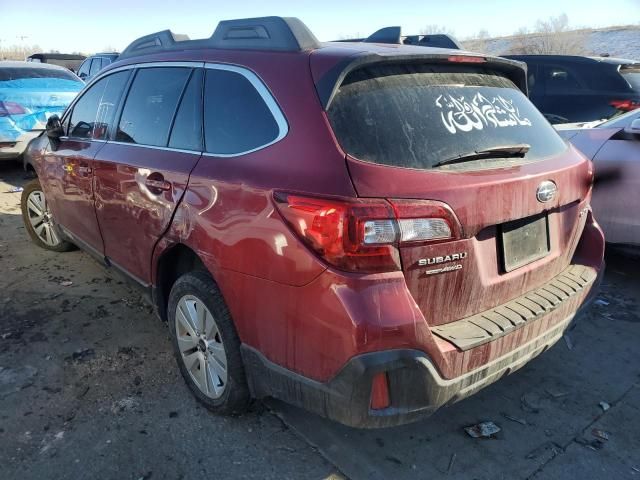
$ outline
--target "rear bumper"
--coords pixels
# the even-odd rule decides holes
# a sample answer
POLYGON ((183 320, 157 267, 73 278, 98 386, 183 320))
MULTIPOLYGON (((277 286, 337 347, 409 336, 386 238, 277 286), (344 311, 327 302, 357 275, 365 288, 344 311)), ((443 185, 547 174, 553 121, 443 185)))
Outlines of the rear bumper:
POLYGON ((572 299, 540 318, 533 319, 531 323, 540 327, 550 321, 548 317, 557 317, 550 328, 538 330, 543 332, 504 355, 452 379, 447 379, 442 376, 428 355, 421 351, 412 349, 398 349, 362 354, 354 357, 328 382, 319 382, 272 363, 259 352, 251 347, 243 345, 242 352, 251 391, 256 398, 275 397, 346 425, 359 428, 380 428, 400 425, 428 417, 439 408, 459 401, 518 369, 556 343, 577 315, 593 300, 604 271, 603 266, 578 295, 574 294, 572 299), (370 408, 370 396, 373 376, 384 371, 388 375, 391 404, 388 408, 376 410, 370 408))

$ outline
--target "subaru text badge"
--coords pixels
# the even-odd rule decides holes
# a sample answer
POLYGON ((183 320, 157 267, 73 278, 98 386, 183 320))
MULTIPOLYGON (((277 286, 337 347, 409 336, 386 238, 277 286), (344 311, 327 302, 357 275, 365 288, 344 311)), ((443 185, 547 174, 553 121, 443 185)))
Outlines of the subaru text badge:
POLYGON ((550 181, 543 181, 538 187, 536 191, 536 197, 539 202, 543 203, 547 203, 555 198, 558 190, 557 186, 554 182, 550 181))

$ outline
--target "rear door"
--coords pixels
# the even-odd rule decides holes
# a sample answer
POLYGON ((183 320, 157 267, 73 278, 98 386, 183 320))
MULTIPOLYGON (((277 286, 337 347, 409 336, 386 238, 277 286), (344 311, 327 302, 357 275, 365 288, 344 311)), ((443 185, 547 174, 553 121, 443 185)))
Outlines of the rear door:
POLYGON ((107 132, 106 127, 112 120, 118 103, 130 72, 118 72, 101 79, 84 92, 64 119, 64 126, 67 136, 61 137, 56 148, 48 148, 43 165, 43 171, 39 172, 44 178, 46 193, 56 220, 69 233, 99 254, 103 253, 103 245, 94 210, 93 172, 95 155, 105 144, 107 132))
MULTIPOLYGON (((431 325, 447 323, 493 308, 543 284, 567 268, 576 245, 589 185, 588 174, 589 163, 566 145, 540 113, 511 81, 488 68, 469 65, 396 65, 365 67, 348 74, 327 111, 336 138, 347 155, 347 165, 359 196, 386 198, 394 205, 399 218, 444 219, 450 224, 451 234, 442 236, 436 230, 433 241, 409 242, 400 245, 401 260, 408 288, 431 325), (472 154, 493 148, 520 145, 529 147, 523 157, 505 158, 490 155, 473 159, 472 154), (550 182, 557 187, 557 195, 538 199, 537 191, 550 182)), ((425 232, 438 223, 424 220, 425 232)), ((416 232, 406 232, 409 238, 416 232)))
POLYGON ((202 150, 202 69, 197 65, 179 64, 137 69, 110 140, 99 152, 95 160, 96 211, 105 246, 105 255, 111 263, 124 270, 144 285, 150 283, 150 266, 153 247, 169 225, 175 209, 186 188, 190 173, 200 158, 202 150))

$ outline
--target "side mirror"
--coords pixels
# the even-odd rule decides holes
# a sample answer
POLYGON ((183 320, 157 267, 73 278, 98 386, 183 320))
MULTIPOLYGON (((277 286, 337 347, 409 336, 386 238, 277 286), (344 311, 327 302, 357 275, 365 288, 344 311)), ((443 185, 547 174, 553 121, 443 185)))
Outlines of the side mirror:
POLYGON ((64 130, 61 122, 59 116, 54 114, 47 121, 45 132, 50 141, 51 146, 53 150, 57 149, 60 142, 60 137, 64 136, 64 130))
POLYGON ((634 120, 628 125, 624 128, 624 132, 628 134, 639 135, 640 135, 640 118, 634 120))
POLYGON ((52 140, 57 140, 64 135, 64 131, 59 116, 55 114, 48 118, 45 131, 47 136, 52 140))

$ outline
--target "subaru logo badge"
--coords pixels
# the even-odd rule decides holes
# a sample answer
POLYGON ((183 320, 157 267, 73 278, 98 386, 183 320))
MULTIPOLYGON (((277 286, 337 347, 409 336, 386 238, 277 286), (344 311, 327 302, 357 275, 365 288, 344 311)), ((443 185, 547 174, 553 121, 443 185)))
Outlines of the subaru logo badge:
POLYGON ((538 187, 536 193, 536 197, 539 202, 544 203, 548 202, 554 199, 557 193, 558 188, 556 184, 552 181, 543 181, 538 187))

